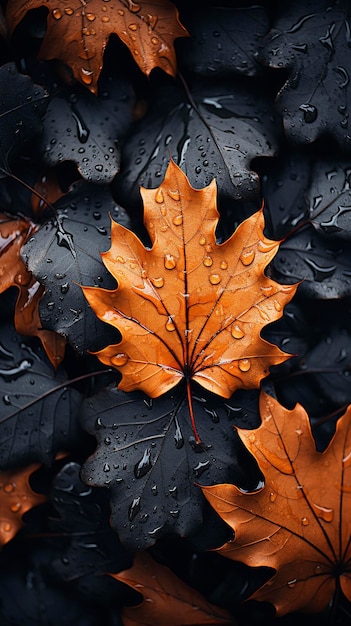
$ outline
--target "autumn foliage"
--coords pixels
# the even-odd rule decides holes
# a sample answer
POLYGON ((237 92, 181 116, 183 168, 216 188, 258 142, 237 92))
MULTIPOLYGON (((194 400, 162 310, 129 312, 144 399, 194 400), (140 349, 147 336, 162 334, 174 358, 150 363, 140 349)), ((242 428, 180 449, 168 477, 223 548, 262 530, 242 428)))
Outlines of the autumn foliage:
POLYGON ((0 0, 0 624, 55 626, 196 626, 222 624, 237 626, 300 625, 343 626, 351 621, 351 325, 350 320, 351 274, 350 55, 351 9, 348 2, 267 1, 254 6, 234 0, 198 4, 178 0, 0 0))

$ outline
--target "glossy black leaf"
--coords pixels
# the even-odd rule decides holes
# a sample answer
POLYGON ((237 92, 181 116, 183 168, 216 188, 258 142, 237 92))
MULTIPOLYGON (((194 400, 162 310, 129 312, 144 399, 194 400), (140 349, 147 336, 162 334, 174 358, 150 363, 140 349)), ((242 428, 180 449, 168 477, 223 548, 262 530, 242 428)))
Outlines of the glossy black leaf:
POLYGON ((120 162, 120 155, 117 143, 126 133, 131 122, 133 100, 131 87, 125 82, 113 80, 107 81, 107 89, 101 88, 97 97, 83 87, 73 92, 63 91, 59 96, 52 98, 43 121, 43 130, 42 147, 44 160, 52 166, 67 160, 75 162, 82 177, 91 182, 101 184, 110 183, 119 170, 120 162))
POLYGON ((18 72, 15 63, 10 62, 0 68, 0 117, 1 121, 0 130, 0 178, 5 176, 8 169, 8 165, 15 156, 21 152, 26 142, 34 141, 41 131, 41 120, 48 103, 49 94, 41 86, 34 84, 30 77, 18 72))
POLYGON ((77 350, 94 350, 117 338, 115 332, 99 321, 88 305, 80 285, 94 285, 112 289, 115 285, 112 277, 103 266, 99 253, 110 248, 110 230, 111 218, 125 226, 129 226, 129 220, 124 210, 114 202, 108 187, 96 187, 82 181, 74 185, 73 189, 55 204, 55 217, 41 227, 23 248, 23 257, 28 267, 45 287, 46 291, 40 303, 40 316, 44 327, 56 331, 67 338, 77 350))
POLYGON ((327 239, 316 233, 312 226, 308 225, 284 241, 281 246, 273 262, 274 274, 275 278, 284 282, 292 283, 298 281, 302 281, 299 290, 301 295, 328 299, 343 298, 351 295, 351 251, 347 245, 331 237, 327 239))
POLYGON ((0 467, 3 469, 37 461, 49 464, 53 459, 56 452, 74 448, 82 435, 78 420, 78 412, 81 400, 81 394, 69 386, 65 372, 62 367, 55 373, 46 356, 40 348, 34 349, 25 343, 21 337, 17 335, 11 326, 3 322, 0 329, 0 467))
POLYGON ((234 72, 246 76, 254 76, 262 71, 262 67, 257 62, 257 51, 260 38, 267 33, 269 25, 268 16, 263 7, 253 6, 242 8, 220 7, 204 9, 200 11, 191 13, 184 22, 191 37, 177 42, 178 58, 180 66, 195 74, 210 77, 234 72))
POLYGON ((117 593, 121 586, 118 582, 100 574, 112 573, 127 569, 132 565, 132 555, 123 548, 116 533, 112 529, 109 523, 109 501, 107 491, 86 486, 80 479, 80 465, 74 462, 70 462, 65 465, 56 476, 53 482, 50 497, 52 503, 59 516, 49 518, 49 528, 55 538, 52 543, 59 555, 51 563, 52 572, 61 580, 74 584, 75 588, 99 602, 113 599, 117 602, 117 593))
POLYGON ((116 180, 116 188, 125 206, 136 207, 140 202, 139 187, 157 187, 164 176, 170 157, 185 171, 193 187, 201 188, 207 185, 216 177, 219 194, 233 200, 259 200, 259 176, 249 167, 252 159, 259 156, 271 156, 275 153, 279 124, 274 116, 268 99, 245 86, 234 84, 198 84, 187 98, 183 90, 175 87, 162 88, 149 112, 136 128, 134 133, 125 144, 123 154, 124 168, 116 180))
POLYGON ((194 413, 201 444, 195 442, 190 420, 189 411, 182 387, 178 387, 174 393, 168 393, 154 401, 139 393, 126 394, 115 389, 106 391, 86 400, 82 415, 82 426, 99 441, 97 449, 83 466, 83 479, 86 484, 109 488, 111 494, 112 526, 118 533, 122 542, 134 549, 144 548, 152 544, 163 535, 172 532, 186 536, 201 528, 204 503, 202 492, 195 483, 212 484, 236 480, 236 484, 244 486, 254 479, 250 473, 250 463, 246 456, 245 470, 241 468, 243 451, 233 427, 248 422, 253 426, 258 424, 257 401, 257 392, 224 401, 215 396, 210 398, 194 395, 194 413), (245 398, 250 408, 246 411, 245 403, 240 403, 245 398), (251 410, 254 403, 256 411, 251 410))
POLYGON ((314 163, 312 170, 312 181, 308 193, 308 198, 310 215, 310 219, 314 227, 323 235, 349 240, 351 239, 351 161, 339 160, 336 159, 332 161, 318 161, 314 163))
POLYGON ((351 65, 350 58, 350 4, 346 2, 331 3, 327 0, 289 0, 279 5, 279 13, 262 54, 262 58, 270 67, 279 69, 286 68, 289 72, 289 76, 277 97, 277 106, 283 116, 285 131, 290 140, 301 143, 310 143, 323 134, 332 134, 342 147, 350 150, 351 145, 348 125, 349 111, 351 65))
POLYGON ((306 196, 309 186, 311 165, 309 157, 297 151, 284 153, 284 158, 277 159, 276 167, 272 168, 270 172, 262 176, 262 191, 264 200, 266 224, 265 231, 268 237, 278 239, 285 237, 303 221, 308 220, 308 204, 306 200, 306 196))

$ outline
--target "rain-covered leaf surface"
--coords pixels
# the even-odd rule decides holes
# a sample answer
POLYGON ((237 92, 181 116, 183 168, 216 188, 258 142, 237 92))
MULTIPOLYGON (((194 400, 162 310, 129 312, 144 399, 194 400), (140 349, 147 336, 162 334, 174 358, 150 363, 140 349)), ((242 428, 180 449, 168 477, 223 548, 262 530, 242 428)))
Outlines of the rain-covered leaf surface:
POLYGON ((31 475, 40 466, 37 464, 28 466, 4 471, 0 471, 0 545, 2 546, 12 539, 24 524, 22 517, 28 510, 44 502, 47 498, 42 494, 37 493, 31 488, 29 480, 31 475))
POLYGON ((235 394, 232 399, 224 401, 215 397, 193 395, 194 413, 202 444, 196 444, 191 425, 185 392, 179 387, 174 393, 164 395, 155 401, 138 392, 126 394, 115 389, 106 391, 86 400, 82 412, 82 426, 99 441, 97 449, 83 466, 83 480, 88 485, 108 487, 111 493, 112 525, 126 545, 143 549, 152 544, 163 535, 172 532, 187 536, 201 527, 204 501, 200 490, 194 483, 213 484, 235 476, 244 486, 250 479, 246 470, 246 476, 240 466, 241 449, 233 429, 234 423, 249 423, 253 427, 258 417, 253 414, 251 396, 246 396, 249 400, 250 412, 245 412, 245 404, 238 404, 235 394))
POLYGON ((327 239, 315 232, 312 226, 307 226, 291 236, 282 243, 273 263, 276 279, 290 283, 302 280, 299 290, 305 295, 325 299, 331 299, 347 297, 351 295, 351 253, 347 243, 343 243, 330 237, 327 239))
MULTIPOLYGON (((125 226, 129 226, 129 220, 124 210, 115 203, 108 187, 94 187, 82 182, 74 185, 73 189, 55 204, 56 216, 40 228, 23 249, 23 255, 28 267, 45 287, 46 291, 40 305, 40 316, 44 327, 56 331, 67 338, 77 350, 96 349, 106 342, 106 326, 99 322, 88 306, 79 284, 92 284, 96 286, 113 287, 115 283, 102 264, 100 257, 100 252, 107 249, 110 244, 108 235, 110 231, 111 217, 125 226)), ((109 337, 116 339, 116 333, 110 332, 109 337)))
POLYGON ((10 62, 2 66, 0 70, 0 134, 1 138, 0 147, 0 178, 6 175, 9 162, 22 150, 25 142, 34 141, 41 131, 41 120, 48 103, 48 94, 45 89, 33 83, 30 77, 19 73, 14 63, 10 62))
POLYGON ((51 462, 56 452, 62 449, 71 449, 77 442, 80 431, 77 414, 81 400, 81 393, 64 384, 67 378, 63 369, 59 368, 56 374, 41 350, 32 348, 25 344, 22 338, 14 332, 11 326, 3 323, 0 330, 0 467, 4 469, 25 463, 39 461, 47 464, 51 462))
POLYGON ((50 573, 50 554, 47 549, 29 543, 20 545, 20 551, 14 550, 3 551, 0 555, 0 569, 7 574, 2 576, 2 582, 0 590, 1 618, 2 626, 35 626, 39 625, 48 626, 62 626, 64 616, 64 623, 68 625, 83 626, 101 626, 101 610, 76 596, 65 589, 53 583, 50 573))
POLYGON ((116 180, 116 187, 126 206, 134 207, 140 205, 139 187, 157 187, 164 176, 171 157, 185 171, 192 186, 199 188, 207 186, 215 176, 220 195, 233 199, 258 200, 259 182, 258 176, 250 167, 251 159, 260 156, 273 156, 276 150, 276 143, 279 132, 279 124, 267 99, 262 95, 258 95, 242 85, 212 84, 197 84, 191 91, 191 99, 187 98, 184 91, 171 85, 162 88, 149 112, 126 142, 122 155, 124 166, 123 170, 116 180))
POLYGON ((348 127, 351 65, 349 52, 351 39, 350 32, 350 5, 346 0, 331 3, 327 0, 289 0, 279 5, 279 15, 275 21, 262 55, 263 60, 271 67, 279 69, 286 68, 289 72, 289 76, 277 97, 277 107, 283 116, 285 132, 291 141, 302 143, 309 143, 326 133, 331 134, 346 149, 350 150, 350 137, 348 127))
POLYGON ((267 236, 277 239, 283 238, 297 226, 308 218, 308 205, 306 201, 306 193, 309 188, 310 172, 310 162, 308 157, 302 153, 296 151, 285 155, 283 160, 278 157, 276 166, 267 174, 262 177, 262 191, 264 200, 266 223, 266 230, 267 236))
POLYGON ((268 16, 263 7, 252 6, 243 8, 217 7, 195 13, 191 13, 186 21, 186 26, 192 38, 179 40, 177 46, 181 68, 185 67, 188 71, 198 75, 201 74, 210 78, 223 74, 236 73, 251 77, 260 72, 261 68, 256 59, 258 45, 262 36, 266 34, 269 26, 268 16))
POLYGON ((102 184, 110 183, 119 170, 120 162, 119 150, 116 144, 127 131, 131 121, 133 99, 131 87, 125 82, 115 80, 105 81, 101 89, 98 98, 83 88, 52 98, 43 121, 43 136, 42 143, 44 160, 52 166, 67 160, 75 162, 82 177, 90 182, 102 184))
MULTIPOLYGON (((82 592, 102 601, 106 599, 108 592, 116 602, 119 585, 112 582, 110 578, 102 577, 106 572, 116 572, 129 567, 132 563, 132 556, 122 546, 116 533, 112 529, 109 523, 110 508, 107 492, 101 489, 94 489, 85 485, 79 477, 80 465, 74 462, 69 462, 61 469, 54 479, 51 491, 50 498, 58 517, 52 516, 49 521, 49 527, 55 538, 53 544, 59 552, 59 556, 53 560, 51 565, 53 573, 60 579, 74 584, 82 592)), ((50 546, 50 531, 48 542, 50 546)))
POLYGON ((351 240, 351 161, 336 161, 321 161, 314 163, 312 170, 312 179, 308 194, 308 201, 309 205, 310 219, 314 227, 323 235, 338 237, 341 245, 348 245, 342 243, 342 239, 351 240))

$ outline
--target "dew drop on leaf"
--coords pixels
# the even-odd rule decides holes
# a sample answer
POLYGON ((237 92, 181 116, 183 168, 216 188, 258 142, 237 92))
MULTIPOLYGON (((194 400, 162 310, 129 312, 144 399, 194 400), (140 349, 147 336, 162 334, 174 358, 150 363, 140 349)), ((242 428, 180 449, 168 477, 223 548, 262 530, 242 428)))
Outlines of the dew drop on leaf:
POLYGON ((134 498, 129 508, 128 515, 129 521, 133 521, 133 520, 140 510, 140 502, 141 498, 139 497, 135 497, 137 498, 134 498))
POLYGON ((163 191, 162 191, 161 187, 159 187, 156 192, 155 195, 155 201, 159 204, 163 203, 164 199, 163 191))
POLYGON ((209 276, 209 280, 212 285, 216 285, 220 283, 221 282, 221 278, 220 275, 216 274, 212 274, 209 276))
POLYGON ((243 265, 246 266, 251 265, 254 260, 255 254, 254 250, 251 250, 247 251, 243 251, 240 257, 240 259, 243 265))
POLYGON ((137 479, 141 478, 147 474, 151 469, 152 468, 151 457, 151 452, 150 448, 146 448, 141 459, 135 465, 134 470, 134 474, 137 479))
POLYGON ((111 358, 111 362, 114 366, 121 367, 127 364, 127 363, 129 359, 128 355, 125 353, 118 353, 118 354, 111 358))
POLYGON ((238 364, 239 368, 242 372, 246 372, 250 370, 251 366, 251 363, 249 359, 245 358, 244 359, 240 359, 238 364))
POLYGON ((62 13, 59 8, 58 10, 57 8, 52 10, 52 15, 55 20, 60 20, 62 17, 62 13))
POLYGON ((168 253, 167 253, 164 258, 164 263, 165 269, 171 270, 175 268, 176 266, 176 260, 174 256, 168 253))
POLYGON ((151 281, 154 286, 159 289, 160 288, 162 288, 164 284, 164 279, 162 277, 158 277, 156 278, 152 278, 151 281))
POLYGON ((205 256, 203 260, 203 262, 204 266, 208 267, 212 266, 213 262, 213 261, 212 257, 208 256, 205 256))
POLYGON ((172 221, 175 226, 179 226, 183 223, 183 219, 182 215, 178 214, 180 215, 175 216, 172 221))
POLYGON ((244 337, 244 333, 241 328, 237 325, 233 325, 231 329, 231 333, 234 339, 240 339, 244 337))

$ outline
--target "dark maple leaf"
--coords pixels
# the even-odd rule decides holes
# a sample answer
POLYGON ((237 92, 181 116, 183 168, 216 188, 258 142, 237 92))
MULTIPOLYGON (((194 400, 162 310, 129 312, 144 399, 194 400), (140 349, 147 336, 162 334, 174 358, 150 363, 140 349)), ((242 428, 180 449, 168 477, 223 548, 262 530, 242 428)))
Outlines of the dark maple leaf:
MULTIPOLYGON (((184 173, 171 161, 163 183, 155 190, 141 190, 145 205, 145 221, 152 243, 152 249, 145 248, 134 233, 113 222, 111 249, 101 255, 105 265, 118 282, 118 288, 113 291, 83 286, 83 291, 93 309, 100 319, 116 327, 122 335, 122 340, 96 353, 102 362, 121 370, 122 378, 119 388, 125 391, 140 389, 155 398, 186 379, 191 415, 190 380, 196 381, 206 389, 227 398, 238 388, 256 388, 271 366, 289 357, 276 347, 261 339, 260 332, 265 325, 281 317, 284 305, 294 296, 297 285, 282 286, 265 276, 264 270, 278 250, 279 243, 266 238, 263 233, 263 212, 259 211, 243 222, 229 239, 220 245, 216 244, 215 233, 219 215, 216 206, 216 185, 214 180, 206 189, 194 190, 184 173)), ((199 440, 192 417, 195 438, 199 440)))
POLYGON ((143 394, 135 392, 126 394, 115 389, 109 389, 86 400, 83 405, 81 415, 82 426, 97 439, 97 449, 85 463, 82 472, 83 479, 88 486, 107 487, 111 495, 111 523, 123 542, 134 550, 150 546, 160 537, 171 532, 184 536, 188 536, 199 530, 203 521, 204 498, 194 483, 210 484, 237 479, 245 488, 257 483, 257 475, 245 457, 245 471, 242 466, 242 452, 238 439, 233 432, 233 423, 253 427, 258 424, 257 391, 245 392, 239 390, 232 399, 224 401, 206 394, 193 395, 193 410, 202 444, 197 445, 192 431, 184 389, 178 389, 153 401, 143 394))
MULTIPOLYGON (((89 307, 78 284, 89 282, 95 285, 103 284, 112 288, 115 283, 102 265, 99 252, 106 249, 108 245, 108 231, 110 227, 110 215, 125 225, 129 225, 129 219, 126 213, 113 199, 108 187, 89 185, 85 182, 78 182, 72 186, 71 190, 55 204, 55 218, 45 223, 31 236, 30 240, 22 249, 22 253, 28 267, 45 288, 45 293, 40 302, 40 317, 42 324, 67 338, 77 350, 98 349, 106 340, 106 325, 101 324, 89 307)), ((109 337, 110 341, 116 341, 116 333, 111 333, 109 337)))
POLYGON ((210 77, 227 74, 233 76, 234 72, 241 75, 254 76, 262 72, 262 68, 257 61, 257 50, 261 37, 266 34, 269 26, 268 16, 264 8, 260 6, 238 7, 222 7, 218 6, 190 13, 186 18, 186 26, 192 38, 178 41, 178 61, 181 67, 195 74, 210 77))
POLYGON ((22 150, 25 143, 33 140, 41 133, 41 120, 48 103, 48 92, 40 86, 33 83, 30 77, 19 73, 15 64, 10 62, 0 68, 0 117, 1 121, 0 130, 1 141, 0 156, 0 178, 6 176, 9 162, 22 150))
POLYGON ((320 612, 327 606, 339 586, 347 598, 351 601, 351 492, 349 487, 351 464, 351 406, 338 422, 335 435, 323 454, 316 451, 307 414, 300 404, 290 411, 281 406, 277 401, 262 392, 260 403, 262 424, 257 430, 238 430, 239 436, 254 456, 265 477, 265 485, 257 492, 245 493, 232 484, 225 484, 202 488, 205 495, 217 512, 235 530, 235 539, 222 547, 220 551, 225 557, 242 561, 251 566, 266 566, 276 569, 275 576, 253 594, 253 598, 273 603, 279 615, 295 611, 320 612))
POLYGON ((0 468, 14 467, 26 463, 37 461, 49 464, 53 459, 57 451, 64 449, 70 449, 77 444, 78 436, 82 434, 78 425, 77 413, 81 399, 79 392, 66 386, 67 376, 62 368, 58 369, 56 375, 42 352, 25 344, 23 338, 15 333, 10 325, 2 322, 0 332, 0 396, 3 400, 0 404, 0 468))
POLYGON ((350 22, 350 7, 347 2, 337 3, 331 6, 328 0, 290 0, 280 5, 279 15, 269 35, 262 57, 271 67, 280 69, 287 68, 290 75, 277 97, 277 106, 283 116, 285 132, 291 140, 306 143, 314 141, 322 134, 331 134, 344 148, 349 149, 350 144, 348 127, 350 88, 350 75, 351 67, 349 62, 350 22))
POLYGON ((65 350, 65 339, 54 332, 43 329, 39 316, 39 304, 44 292, 44 288, 26 267, 20 255, 23 245, 33 234, 37 227, 30 221, 24 218, 17 218, 4 214, 0 214, 0 233, 1 237, 0 246, 1 269, 0 276, 0 294, 12 286, 16 286, 19 292, 16 304, 14 319, 17 332, 21 334, 39 337, 52 364, 56 367, 62 362, 65 350))
POLYGON ((176 59, 173 44, 175 38, 189 35, 179 21, 177 10, 169 0, 140 0, 136 2, 124 0, 113 0, 103 4, 100 0, 88 0, 83 5, 66 0, 12 0, 8 3, 6 16, 11 34, 29 10, 43 6, 48 7, 47 30, 40 52, 40 59, 59 59, 71 67, 75 77, 92 91, 97 92, 97 83, 103 63, 103 55, 108 39, 115 32, 128 47, 141 70, 147 74, 156 67, 160 67, 171 76, 176 74, 176 59))
POLYGON ((117 574, 110 574, 116 579, 128 585, 143 595, 143 600, 141 605, 123 608, 122 615, 124 626, 155 626, 179 626, 227 624, 235 625, 235 621, 226 610, 209 603, 204 596, 194 589, 190 587, 180 579, 168 568, 158 563, 147 552, 140 552, 136 554, 133 566, 129 569, 117 574))
POLYGON ((258 94, 245 84, 237 83, 229 87, 225 82, 212 84, 207 81, 194 84, 187 92, 174 85, 164 85, 157 91, 149 112, 139 123, 123 148, 124 169, 115 181, 116 193, 126 207, 134 208, 140 203, 139 186, 156 187, 166 172, 170 157, 184 170, 193 186, 199 188, 209 184, 214 177, 217 183, 220 197, 238 200, 254 201, 259 205, 259 177, 251 168, 251 161, 256 157, 272 157, 277 149, 277 138, 280 133, 280 124, 274 113, 271 103, 263 94, 258 94))
POLYGON ((40 465, 31 465, 25 467, 4 471, 0 471, 0 544, 3 545, 12 539, 24 524, 22 517, 28 510, 46 501, 46 496, 33 491, 29 483, 29 479, 32 473, 38 469, 40 465))
POLYGON ((126 133, 131 122, 133 99, 131 87, 124 80, 104 80, 98 98, 82 87, 71 92, 65 91, 58 96, 52 98, 46 112, 43 123, 42 147, 44 160, 51 166, 67 161, 73 161, 77 164, 80 175, 90 182, 102 184, 111 182, 119 170, 120 156, 117 144, 126 133))

